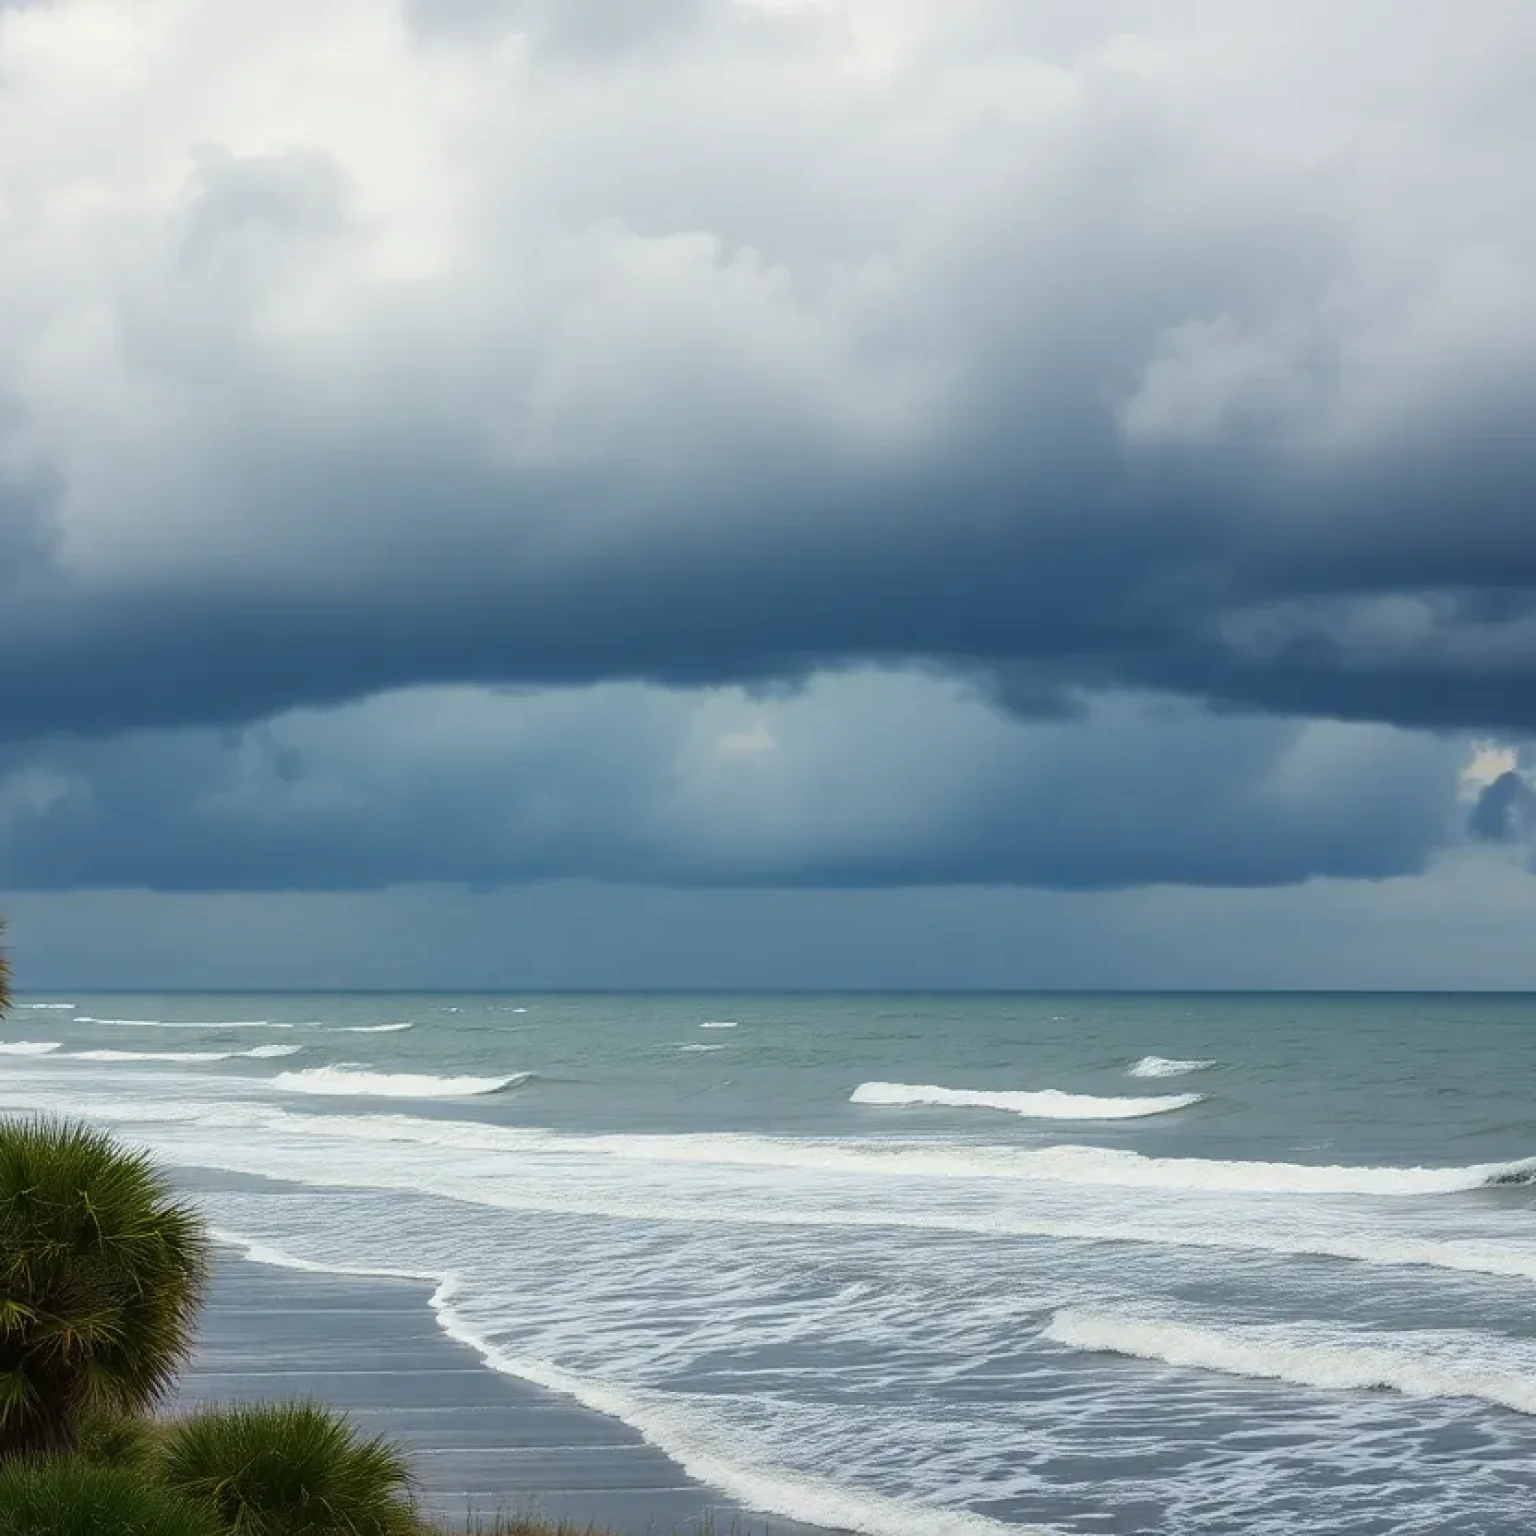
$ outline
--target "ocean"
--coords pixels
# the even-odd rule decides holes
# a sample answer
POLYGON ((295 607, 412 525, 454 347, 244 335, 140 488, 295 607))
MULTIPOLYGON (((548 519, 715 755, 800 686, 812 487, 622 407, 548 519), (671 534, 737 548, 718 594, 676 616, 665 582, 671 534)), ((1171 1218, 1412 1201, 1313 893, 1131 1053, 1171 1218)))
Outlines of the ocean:
POLYGON ((1514 995, 468 996, 231 995, 23 998, 0 1030, 0 1109, 63 1112, 109 1127, 184 1173, 217 1230, 265 1261, 431 1279, 439 1323, 500 1369, 566 1392, 631 1424, 695 1475, 745 1504, 805 1522, 890 1536, 1034 1530, 1068 1533, 1516 1533, 1536 1524, 1536 1001, 1514 995))

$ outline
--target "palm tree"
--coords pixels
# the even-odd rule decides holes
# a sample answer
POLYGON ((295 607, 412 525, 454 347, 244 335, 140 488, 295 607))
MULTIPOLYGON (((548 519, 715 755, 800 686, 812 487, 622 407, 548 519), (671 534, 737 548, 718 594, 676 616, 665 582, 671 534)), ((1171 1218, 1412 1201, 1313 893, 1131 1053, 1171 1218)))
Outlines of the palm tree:
POLYGON ((0 1536, 219 1536, 219 1529, 209 1513, 121 1468, 102 1467, 71 1458, 19 1461, 0 1468, 0 1536))
MULTIPOLYGON (((9 989, 11 974, 9 962, 4 950, 0 947, 0 1019, 4 1018, 9 1011, 10 999, 9 989)), ((4 934, 4 922, 0 919, 0 939, 4 934)))
POLYGON ((259 1403, 231 1408, 202 1410, 173 1427, 155 1463, 156 1479, 178 1494, 215 1512, 219 1529, 242 1536, 410 1536, 420 1531, 411 1503, 411 1475, 401 1452, 383 1438, 363 1438, 341 1414, 311 1403, 259 1403))
POLYGON ((123 1149, 103 1134, 74 1124, 33 1119, 0 1123, 0 1463, 22 1454, 71 1450, 84 1413, 136 1413, 162 1400, 187 1354, 207 1272, 207 1244, 200 1219, 173 1199, 167 1183, 144 1155, 123 1149))

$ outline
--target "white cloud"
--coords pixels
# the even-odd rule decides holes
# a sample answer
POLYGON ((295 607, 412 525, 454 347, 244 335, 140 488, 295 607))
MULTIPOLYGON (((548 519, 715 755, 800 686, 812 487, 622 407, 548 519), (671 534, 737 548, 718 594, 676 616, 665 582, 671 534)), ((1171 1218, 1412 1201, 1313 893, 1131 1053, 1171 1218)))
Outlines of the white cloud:
POLYGON ((776 739, 765 724, 759 723, 745 729, 728 732, 719 739, 716 750, 718 756, 725 761, 759 756, 774 751, 777 745, 776 739))
POLYGON ((1461 769, 1458 778, 1460 800, 1465 804, 1475 803, 1482 792, 1505 774, 1519 771, 1518 751, 1513 747, 1490 739, 1478 739, 1471 742, 1469 759, 1461 769))

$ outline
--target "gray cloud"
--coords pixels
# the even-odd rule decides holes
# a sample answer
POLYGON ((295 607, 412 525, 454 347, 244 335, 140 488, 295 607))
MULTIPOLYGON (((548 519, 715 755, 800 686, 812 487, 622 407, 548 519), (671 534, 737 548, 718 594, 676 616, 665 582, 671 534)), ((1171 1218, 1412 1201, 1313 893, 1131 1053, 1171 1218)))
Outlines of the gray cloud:
POLYGON ((516 37, 559 55, 610 57, 652 44, 678 39, 707 21, 729 15, 731 9, 715 0, 433 0, 431 0, 406 0, 405 11, 410 25, 425 38, 469 39, 482 46, 488 41, 516 37))
POLYGON ((1536 551, 1528 516, 1536 457, 1536 222, 1524 191, 1536 118, 1536 13, 1503 0, 1476 9, 1261 4, 887 0, 409 0, 396 15, 350 0, 294 21, 242 0, 206 23, 126 7, 110 38, 70 1, 0 13, 8 70, 0 120, 0 878, 14 889, 365 890, 406 882, 604 881, 726 887, 1024 883, 1074 891, 1166 882, 1223 887, 1410 876, 1459 839, 1520 840, 1525 798, 1500 780, 1457 810, 1464 733, 1536 734, 1536 551))
POLYGON ((1171 881, 1232 887, 1292 883, 1320 875, 1377 879, 1419 871, 1454 832, 1458 746, 1379 727, 1216 716, 1177 702, 1102 697, 1080 715, 1022 723, 934 676, 859 674, 822 679, 800 696, 758 699, 735 691, 689 695, 625 685, 511 698, 465 688, 388 695, 339 710, 290 714, 255 728, 135 735, 111 742, 63 741, 13 752, 0 766, 0 871, 13 889, 146 884, 162 889, 361 889, 413 882, 463 882, 483 886, 577 877, 648 884, 842 886, 1017 883, 1073 890, 1171 881))
POLYGON ((1476 840, 1498 843, 1514 843, 1526 835, 1532 809, 1536 806, 1536 794, 1518 771, 1510 770, 1503 773, 1480 791, 1468 815, 1468 830, 1476 840))
MULTIPOLYGON (((63 7, 36 13, 8 110, 38 131, 7 135, 0 170, 30 213, 0 258, 0 372, 18 403, 29 494, 0 502, 0 548, 48 552, 0 614, 0 729, 10 738, 244 721, 419 683, 760 682, 851 662, 914 659, 996 674, 998 698, 1054 707, 1066 690, 1145 687, 1263 711, 1429 726, 1525 729, 1535 722, 1536 549, 1528 535, 1536 281, 1524 180, 1535 105, 1536 25, 1524 6, 1489 4, 1472 21, 1363 2, 1345 22, 1318 5, 1164 8, 949 5, 682 6, 662 56, 527 75, 520 51, 422 40, 430 5, 393 35, 344 5, 295 34, 240 6, 205 35, 142 19, 143 71, 125 70, 77 122, 55 84, 81 69, 63 7), (350 38, 375 70, 367 102, 341 70, 350 38), (302 87, 263 82, 273 54, 310 63, 302 87)), ((510 35, 621 34, 640 11, 599 4, 497 11, 510 35)))

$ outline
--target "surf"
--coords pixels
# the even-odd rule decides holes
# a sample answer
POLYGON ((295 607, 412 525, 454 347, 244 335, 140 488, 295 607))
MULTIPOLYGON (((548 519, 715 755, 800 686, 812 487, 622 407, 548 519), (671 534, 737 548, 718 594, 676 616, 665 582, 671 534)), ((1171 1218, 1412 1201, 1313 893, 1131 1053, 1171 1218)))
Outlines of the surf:
POLYGON ((319 1095, 423 1099, 473 1097, 497 1093, 527 1082, 533 1074, 515 1073, 499 1077, 467 1076, 435 1076, 427 1074, 383 1073, 342 1067, 317 1067, 298 1072, 282 1073, 271 1080, 270 1086, 281 1091, 319 1095))
POLYGON ((1363 1340, 1310 1340, 1301 1336, 1304 1327, 1214 1328, 1088 1311, 1059 1311, 1041 1336, 1072 1350, 1107 1354, 1252 1379, 1273 1381, 1330 1391, 1389 1390, 1411 1398, 1469 1398, 1528 1415, 1536 1415, 1536 1384, 1526 1375, 1514 1375, 1477 1364, 1426 1353, 1405 1335, 1387 1345, 1363 1340))
POLYGON ((304 1048, 297 1045, 266 1045, 243 1051, 183 1051, 145 1052, 111 1049, 95 1049, 72 1053, 65 1060, 104 1062, 145 1062, 178 1063, 219 1062, 241 1059, 263 1060, 288 1057, 299 1053, 304 1048))
POLYGON ((172 1021, 136 1018, 112 1018, 77 1015, 75 1023, 103 1026, 137 1028, 192 1029, 207 1031, 253 1029, 291 1029, 299 1026, 289 1022, 262 1020, 209 1021, 172 1021))
POLYGON ((1184 1094, 1160 1097, 1114 1098, 1070 1094, 1050 1089, 1034 1091, 986 1091, 884 1082, 865 1082, 855 1090, 849 1102, 865 1105, 892 1107, 925 1106, 953 1108, 978 1108, 1006 1112, 1027 1118, 1089 1120, 1105 1120, 1138 1118, 1185 1109, 1203 1101, 1204 1094, 1184 1094))

